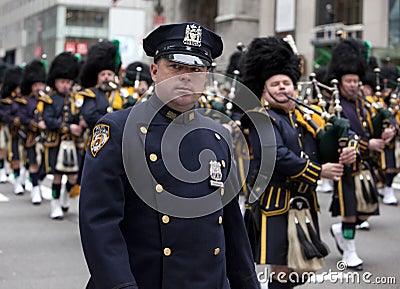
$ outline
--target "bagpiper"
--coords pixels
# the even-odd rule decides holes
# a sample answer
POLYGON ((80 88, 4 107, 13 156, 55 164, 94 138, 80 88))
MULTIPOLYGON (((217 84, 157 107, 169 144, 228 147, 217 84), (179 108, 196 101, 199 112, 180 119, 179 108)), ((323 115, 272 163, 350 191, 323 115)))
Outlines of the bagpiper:
POLYGON ((51 64, 48 76, 47 83, 53 90, 50 95, 52 100, 51 104, 46 103, 43 112, 43 119, 46 125, 46 136, 44 140, 46 163, 45 165, 46 173, 53 175, 51 208, 50 217, 53 219, 62 219, 64 215, 63 212, 69 210, 65 200, 76 181, 79 164, 79 162, 75 140, 81 136, 82 128, 79 124, 79 106, 76 102, 71 93, 71 88, 79 73, 79 68, 77 60, 70 52, 62 52, 55 58, 51 64), (60 203, 60 198, 62 183, 62 176, 65 174, 68 178, 63 198, 63 204, 60 203))
MULTIPOLYGON (((290 272, 297 272, 299 277, 303 272, 315 271, 323 267, 323 257, 329 253, 319 236, 318 213, 319 209, 316 192, 317 181, 322 177, 338 180, 343 172, 343 163, 352 162, 355 157, 355 150, 351 148, 343 149, 342 163, 324 163, 319 162, 316 136, 319 132, 298 119, 295 112, 295 103, 292 99, 295 95, 295 85, 301 76, 300 59, 287 42, 279 37, 269 37, 265 38, 255 38, 250 44, 245 54, 241 70, 243 83, 265 104, 266 112, 261 111, 271 122, 276 141, 276 159, 271 178, 257 201, 247 206, 245 216, 256 264, 269 264, 274 277, 269 280, 268 288, 292 288, 307 280, 289 280, 290 272)), ((246 116, 252 111, 247 111, 242 120, 243 132, 248 135, 251 152, 249 171, 247 181, 253 192, 261 191, 261 185, 256 182, 260 175, 265 174, 262 168, 264 155, 259 133, 253 123, 248 121, 246 116)), ((266 121, 261 128, 268 130, 268 122, 266 121)))
POLYGON ((1 93, 2 99, 1 98, 2 108, 2 122, 6 124, 10 133, 8 140, 8 161, 10 162, 10 166, 13 171, 14 177, 14 193, 21 196, 24 192, 24 169, 20 169, 20 139, 19 134, 21 123, 17 113, 21 104, 23 104, 24 100, 21 95, 20 84, 23 70, 17 66, 13 66, 8 68, 5 72, 1 93))
POLYGON ((1 62, 0 67, 0 183, 4 183, 8 181, 8 177, 5 166, 6 165, 7 149, 7 144, 9 136, 8 126, 6 124, 3 120, 3 99, 1 96, 1 88, 3 84, 4 74, 8 66, 1 62))
POLYGON ((24 67, 21 85, 21 93, 25 100, 18 113, 22 125, 21 129, 23 134, 23 142, 26 153, 27 166, 32 184, 31 197, 31 202, 36 205, 40 204, 42 200, 41 192, 39 184, 40 175, 39 170, 41 163, 42 152, 36 150, 42 144, 39 144, 41 133, 46 127, 41 115, 43 111, 43 102, 51 103, 51 100, 49 96, 45 94, 45 90, 46 74, 44 66, 40 60, 34 60, 24 67), (38 156, 40 160, 38 162, 38 156))
MULTIPOLYGON (((359 89, 359 82, 363 80, 367 69, 366 48, 363 41, 351 38, 341 40, 333 51, 327 75, 327 80, 334 80, 339 90, 339 98, 342 109, 340 116, 349 120, 351 130, 355 132, 359 139, 359 149, 361 158, 356 166, 345 166, 345 172, 340 180, 335 183, 335 188, 330 209, 333 217, 341 216, 341 222, 333 224, 331 228, 331 233, 335 240, 338 249, 342 256, 342 261, 346 263, 348 268, 363 270, 363 261, 357 254, 355 239, 355 226, 367 220, 370 215, 379 215, 379 207, 376 186, 376 178, 370 162, 370 152, 383 152, 385 146, 394 136, 394 130, 390 127, 383 129, 381 124, 378 131, 373 127, 374 118, 366 107, 368 102, 362 95, 359 89)), ((381 109, 381 113, 386 112, 381 109)))
MULTIPOLYGON (((394 116, 390 124, 398 131, 400 123, 399 121, 400 115, 398 99, 399 89, 398 84, 400 75, 398 69, 392 64, 389 63, 381 67, 379 74, 380 85, 379 86, 382 90, 382 96, 384 108, 388 108, 394 116)), ((396 146, 397 139, 393 138, 389 143, 387 143, 381 157, 381 168, 385 175, 383 181, 384 181, 384 185, 380 191, 380 196, 382 196, 382 203, 386 205, 391 205, 398 206, 398 201, 396 197, 392 186, 395 176, 400 172, 400 168, 396 156, 398 154, 396 146)))
POLYGON ((80 83, 83 88, 77 95, 83 102, 81 109, 81 114, 83 119, 86 123, 88 130, 91 132, 96 122, 104 115, 115 110, 123 109, 124 101, 121 96, 116 94, 116 89, 118 86, 117 81, 121 63, 117 61, 119 53, 118 48, 113 42, 107 40, 103 40, 90 47, 87 58, 81 69, 80 76, 80 83))
POLYGON ((129 64, 126 68, 123 77, 122 86, 118 93, 123 95, 126 100, 124 102, 124 108, 129 107, 134 105, 138 102, 143 101, 142 96, 146 96, 151 88, 153 82, 151 77, 150 70, 149 66, 145 63, 138 61, 129 64))
POLYGON ((119 84, 118 77, 121 64, 119 52, 119 46, 113 41, 103 40, 90 47, 87 58, 80 71, 79 79, 82 90, 76 93, 75 97, 80 104, 80 123, 84 130, 84 143, 83 148, 80 153, 82 160, 79 170, 76 185, 73 189, 73 195, 79 194, 80 188, 80 182, 84 159, 83 157, 86 151, 87 146, 90 141, 95 123, 104 115, 113 111, 123 109, 127 98, 124 98, 119 92, 119 84))

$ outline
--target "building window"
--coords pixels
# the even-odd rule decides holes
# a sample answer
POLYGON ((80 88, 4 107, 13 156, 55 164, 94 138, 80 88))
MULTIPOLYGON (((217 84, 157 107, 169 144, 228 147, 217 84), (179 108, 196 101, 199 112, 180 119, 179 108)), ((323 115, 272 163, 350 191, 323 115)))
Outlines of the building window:
POLYGON ((97 38, 91 38, 71 37, 66 37, 65 40, 64 50, 70 52, 74 54, 76 53, 82 55, 80 56, 84 56, 87 55, 88 49, 99 41, 99 39, 97 38))
POLYGON ((108 25, 108 12, 104 10, 85 10, 71 9, 67 9, 66 18, 66 25, 69 26, 91 27, 100 28, 106 28, 108 25))
POLYGON ((346 25, 358 24, 362 23, 362 0, 319 0, 316 7, 317 11, 316 16, 316 25, 321 25, 341 22, 346 25))
POLYGON ((399 46, 400 44, 400 0, 390 0, 389 9, 389 46, 399 46))

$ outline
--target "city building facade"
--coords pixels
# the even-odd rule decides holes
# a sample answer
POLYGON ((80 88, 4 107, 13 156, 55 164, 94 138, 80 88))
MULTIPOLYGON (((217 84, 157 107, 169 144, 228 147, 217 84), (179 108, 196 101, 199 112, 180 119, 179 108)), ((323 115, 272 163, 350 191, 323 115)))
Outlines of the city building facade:
POLYGON ((151 61, 144 56, 141 47, 141 40, 149 31, 159 24, 185 21, 196 21, 214 30, 224 38, 224 53, 218 61, 218 70, 223 71, 227 65, 231 54, 237 50, 237 43, 249 44, 254 37, 292 34, 304 64, 304 73, 308 74, 320 65, 325 65, 329 60, 330 51, 338 41, 338 31, 345 37, 358 37, 370 43, 372 48, 372 54, 381 59, 389 57, 396 65, 400 65, 400 0, 210 0, 77 0, 0 0, 0 56, 6 62, 19 64, 46 54, 49 60, 59 53, 66 50, 76 53, 84 57, 89 47, 99 39, 119 39, 124 66, 133 60, 151 61))
POLYGON ((326 64, 330 57, 330 52, 338 40, 336 32, 340 30, 344 33, 342 37, 357 37, 369 42, 372 48, 372 54, 381 59, 388 57, 396 64, 400 66, 400 0, 289 0, 200 0, 196 1, 184 0, 163 0, 167 13, 167 21, 189 21, 195 14, 196 19, 200 19, 202 24, 207 25, 216 30, 223 37, 225 46, 223 55, 219 61, 219 66, 223 68, 228 64, 229 56, 236 50, 237 43, 248 44, 255 37, 291 34, 295 40, 299 52, 304 61, 304 74, 311 73, 317 66, 326 64), (214 17, 209 14, 214 12, 214 17))
POLYGON ((143 53, 141 41, 149 29, 153 22, 148 20, 147 15, 152 12, 152 2, 140 0, 100 0, 96 1, 86 0, 17 0, 1 0, 0 5, 0 55, 6 63, 21 64, 26 63, 35 58, 46 57, 49 62, 58 54, 64 51, 70 51, 80 57, 85 57, 90 46, 101 39, 118 40, 123 61, 126 65, 131 62, 143 58, 143 53))

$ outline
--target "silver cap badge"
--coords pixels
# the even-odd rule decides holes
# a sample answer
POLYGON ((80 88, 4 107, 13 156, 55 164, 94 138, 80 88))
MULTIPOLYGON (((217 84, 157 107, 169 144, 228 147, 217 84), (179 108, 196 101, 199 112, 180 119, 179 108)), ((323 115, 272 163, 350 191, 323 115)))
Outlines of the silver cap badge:
POLYGON ((185 45, 189 45, 194 46, 201 47, 201 44, 202 30, 200 26, 196 26, 195 24, 189 25, 189 23, 186 27, 185 34, 185 38, 184 36, 183 42, 185 45))

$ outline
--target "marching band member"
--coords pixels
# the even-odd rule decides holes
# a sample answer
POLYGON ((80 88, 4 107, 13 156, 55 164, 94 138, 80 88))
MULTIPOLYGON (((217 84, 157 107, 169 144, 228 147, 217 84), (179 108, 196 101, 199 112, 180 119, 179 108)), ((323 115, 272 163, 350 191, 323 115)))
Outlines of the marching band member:
POLYGON ((20 143, 19 132, 21 123, 17 114, 19 109, 19 106, 24 103, 24 99, 21 96, 20 84, 23 70, 19 67, 16 66, 10 67, 6 70, 1 91, 2 101, 2 112, 3 122, 7 124, 10 132, 10 136, 8 140, 8 160, 14 173, 14 193, 21 196, 24 192, 24 169, 20 169, 20 154, 19 149, 20 143))
MULTIPOLYGON (((380 192, 381 196, 383 196, 382 203, 386 205, 398 205, 398 201, 394 193, 392 185, 394 178, 400 171, 397 159, 396 161, 396 148, 395 144, 396 140, 394 137, 390 142, 386 144, 384 151, 384 158, 382 157, 381 167, 385 175, 383 188, 380 192)), ((391 123, 394 127, 399 128, 398 116, 399 112, 398 107, 398 97, 395 92, 399 77, 400 77, 398 70, 394 65, 388 64, 380 68, 380 78, 381 82, 380 86, 382 89, 382 97, 384 100, 385 107, 391 110, 395 117, 391 123)))
POLYGON ((45 167, 48 174, 53 174, 51 209, 50 216, 53 219, 62 219, 64 215, 62 210, 67 211, 67 207, 62 208, 60 201, 60 197, 62 184, 62 177, 65 173, 68 178, 64 194, 68 195, 76 181, 78 169, 78 158, 75 145, 75 138, 80 136, 82 132, 82 128, 79 124, 79 109, 76 107, 75 102, 71 95, 71 89, 74 81, 78 75, 79 69, 77 60, 71 53, 63 52, 56 56, 51 65, 48 76, 47 83, 53 90, 51 94, 51 104, 46 103, 43 112, 43 119, 46 125, 46 137, 44 141, 46 161, 45 167))
POLYGON ((24 132, 24 145, 27 155, 28 169, 32 183, 31 198, 31 202, 36 205, 40 204, 42 200, 41 192, 39 184, 39 169, 40 165, 37 160, 37 154, 36 149, 37 139, 42 129, 43 131, 46 127, 44 122, 39 114, 39 109, 42 114, 43 104, 38 105, 40 101, 51 101, 49 96, 41 95, 45 90, 46 75, 44 65, 38 60, 34 60, 24 68, 21 85, 21 92, 26 102, 18 112, 24 132))
MULTIPOLYGON (((338 180, 343 173, 343 163, 331 163, 319 164, 316 157, 316 141, 311 137, 305 141, 300 129, 301 124, 297 119, 295 113, 295 102, 288 99, 288 95, 293 97, 295 93, 295 85, 301 76, 300 67, 300 59, 283 39, 276 37, 257 38, 252 41, 244 57, 242 71, 242 82, 257 96, 266 104, 269 117, 272 122, 276 139, 276 158, 275 167, 270 182, 258 201, 261 216, 259 241, 253 253, 258 264, 270 264, 272 272, 276 273, 267 288, 290 288, 299 284, 288 279, 289 274, 294 271, 300 274, 305 271, 311 270, 310 267, 291 267, 291 259, 306 259, 300 251, 294 256, 289 256, 290 244, 289 240, 297 233, 289 230, 295 221, 289 218, 289 210, 292 203, 295 207, 297 200, 307 200, 302 203, 306 210, 306 204, 311 215, 310 226, 318 232, 318 203, 315 191, 318 180, 322 177, 338 180), (286 277, 277 280, 278 273, 286 277)), ((260 166, 260 144, 255 130, 250 124, 249 129, 250 148, 253 152, 248 180, 251 188, 260 166)), ((319 244, 322 248, 314 250, 312 259, 316 258, 320 259, 329 252, 319 239, 319 244)), ((342 155, 344 162, 352 162, 355 158, 355 149, 345 149, 342 155)), ((243 127, 247 125, 242 122, 243 127)), ((308 130, 303 131, 309 134, 308 130)))
POLYGON ((331 225, 331 233, 335 240, 339 251, 343 254, 342 259, 350 269, 363 270, 363 260, 358 257, 355 241, 355 226, 365 221, 371 215, 379 214, 377 195, 375 183, 375 177, 368 159, 371 151, 383 152, 385 145, 394 137, 394 130, 390 128, 385 129, 381 136, 375 136, 372 131, 372 121, 371 116, 365 106, 365 100, 360 98, 359 82, 365 76, 366 68, 365 47, 362 41, 355 39, 343 39, 333 51, 328 73, 328 80, 337 79, 342 110, 341 116, 349 120, 351 130, 358 134, 361 159, 357 166, 345 167, 345 172, 340 180, 335 183, 335 189, 330 210, 333 216, 342 216, 342 222, 331 225))
POLYGON ((80 72, 80 81, 81 85, 84 89, 77 94, 77 97, 82 99, 83 103, 81 109, 81 114, 83 119, 86 123, 88 130, 91 132, 96 122, 104 115, 115 110, 123 109, 124 100, 120 94, 116 95, 116 90, 117 86, 116 81, 121 64, 116 61, 118 54, 119 56, 118 48, 113 42, 104 40, 90 47, 87 58, 80 72))
POLYGON ((142 95, 146 93, 150 87, 153 81, 152 81, 150 73, 150 69, 148 65, 140 61, 136 61, 128 65, 125 70, 122 84, 122 88, 120 89, 120 93, 124 93, 128 96, 123 96, 127 99, 124 104, 124 108, 129 107, 134 105, 141 100, 142 95))
POLYGON ((83 148, 80 152, 81 161, 76 184, 72 191, 74 195, 78 195, 80 191, 80 182, 84 161, 84 157, 89 140, 90 141, 92 130, 95 124, 102 116, 115 110, 119 110, 123 109, 126 100, 117 88, 119 86, 117 82, 119 71, 121 64, 118 60, 119 56, 118 46, 114 42, 103 40, 90 47, 87 58, 80 71, 80 84, 84 89, 76 93, 75 97, 79 101, 81 106, 80 111, 80 124, 84 129, 84 143, 83 148))
POLYGON ((7 144, 9 136, 9 132, 8 127, 4 121, 3 120, 3 99, 1 96, 1 88, 3 83, 4 75, 5 70, 6 71, 7 67, 8 66, 1 62, 0 67, 0 183, 4 183, 8 181, 8 177, 5 166, 7 157, 7 144))

